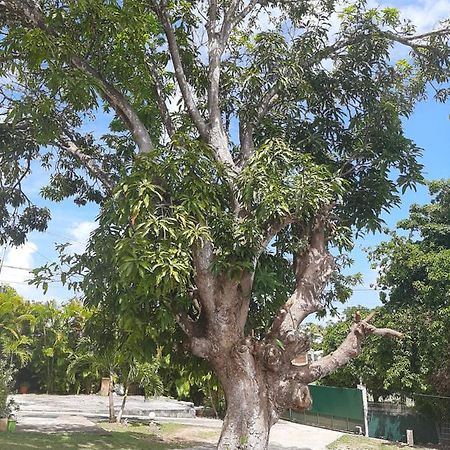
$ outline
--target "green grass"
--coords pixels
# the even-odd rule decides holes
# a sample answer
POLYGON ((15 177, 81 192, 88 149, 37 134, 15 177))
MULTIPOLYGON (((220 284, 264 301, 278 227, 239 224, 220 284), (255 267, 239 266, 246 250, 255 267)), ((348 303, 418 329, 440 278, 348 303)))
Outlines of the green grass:
POLYGON ((104 422, 101 422, 96 425, 107 431, 123 433, 127 433, 131 431, 148 435, 155 435, 165 441, 174 442, 179 442, 182 435, 185 446, 187 441, 192 441, 193 443, 203 441, 212 441, 216 442, 219 438, 220 434, 220 430, 213 430, 206 428, 176 423, 161 423, 157 426, 149 426, 148 424, 136 423, 132 422, 125 426, 120 424, 104 422))
POLYGON ((180 448, 180 443, 165 443, 155 435, 131 431, 124 432, 84 433, 48 433, 26 432, 0 433, 0 449, 5 450, 26 450, 41 449, 64 450, 82 449, 109 450, 117 449, 124 450, 146 449, 147 450, 164 450, 174 448, 180 448))
MULTIPOLYGON (((383 441, 376 439, 367 438, 358 436, 345 435, 340 438, 331 444, 326 447, 330 450, 392 450, 409 449, 412 447, 407 447, 406 444, 396 444, 391 442, 383 441)), ((426 448, 414 446, 414 450, 431 450, 426 448)))

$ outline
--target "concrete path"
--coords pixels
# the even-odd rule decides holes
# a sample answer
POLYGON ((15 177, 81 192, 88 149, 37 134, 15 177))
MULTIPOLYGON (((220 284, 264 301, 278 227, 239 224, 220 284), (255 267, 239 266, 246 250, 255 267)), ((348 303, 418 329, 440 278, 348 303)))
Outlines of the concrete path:
POLYGON ((104 431, 97 426, 96 423, 82 416, 62 415, 54 417, 34 417, 21 416, 18 421, 17 428, 18 431, 48 432, 46 433, 59 432, 79 432, 104 433, 104 431))
MULTIPOLYGON (((303 425, 282 420, 273 426, 270 436, 271 450, 275 450, 279 448, 286 450, 326 450, 326 446, 333 442, 344 434, 331 430, 303 425)), ((176 419, 158 418, 158 422, 171 422, 207 428, 213 428, 220 430, 222 426, 222 421, 218 420, 205 418, 183 419, 176 419)), ((214 448, 214 445, 208 448, 214 448)))
MULTIPOLYGON (((105 433, 94 423, 107 417, 107 398, 95 395, 87 396, 63 396, 26 394, 13 396, 21 407, 18 418, 18 430, 27 431, 55 432, 64 431, 74 432, 75 431, 105 433)), ((156 422, 172 422, 220 431, 223 421, 193 416, 195 412, 192 403, 180 402, 170 399, 146 400, 142 397, 134 396, 128 399, 130 405, 126 408, 128 419, 148 421, 149 411, 156 412, 156 422)), ((324 429, 297 424, 285 421, 281 421, 272 428, 270 442, 270 450, 326 450, 326 446, 340 437, 342 433, 324 429)), ((212 450, 216 447, 211 444, 204 444, 191 450, 212 450)), ((121 397, 115 397, 115 404, 118 408, 121 401, 121 397)))
MULTIPOLYGON (((108 397, 96 395, 57 395, 35 394, 13 395, 13 397, 20 407, 20 412, 28 417, 33 416, 43 416, 60 412, 64 414, 77 415, 81 414, 85 417, 95 418, 108 417, 108 397)), ((154 412, 157 417, 177 417, 188 418, 195 417, 195 411, 194 404, 190 402, 183 402, 163 397, 152 399, 146 399, 142 396, 131 396, 127 399, 125 411, 125 416, 148 417, 150 412, 154 412)), ((114 395, 115 408, 118 412, 122 401, 122 397, 114 395)))

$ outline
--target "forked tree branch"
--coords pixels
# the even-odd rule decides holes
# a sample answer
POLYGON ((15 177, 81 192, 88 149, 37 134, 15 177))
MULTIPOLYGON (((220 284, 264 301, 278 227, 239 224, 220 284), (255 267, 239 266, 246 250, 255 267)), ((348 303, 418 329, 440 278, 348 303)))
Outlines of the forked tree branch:
POLYGON ((189 347, 191 352, 196 356, 206 359, 210 356, 211 350, 211 345, 207 338, 202 337, 200 328, 197 323, 190 318, 187 314, 181 312, 176 314, 175 315, 175 319, 178 324, 187 337, 187 343, 189 347))
MULTIPOLYGON (((237 25, 243 20, 250 14, 257 4, 259 0, 250 0, 247 5, 243 8, 236 14, 233 16, 232 21, 231 28, 237 25)), ((242 2, 237 2, 240 3, 242 2)))
POLYGON ((323 307, 320 301, 321 295, 326 285, 335 269, 335 263, 334 258, 328 250, 323 216, 321 216, 314 226, 309 236, 309 244, 307 250, 302 254, 296 257, 294 263, 295 267, 296 285, 295 291, 281 309, 273 322, 271 330, 271 334, 282 338, 291 332, 296 331, 298 327, 306 317, 313 313, 318 311, 323 307))

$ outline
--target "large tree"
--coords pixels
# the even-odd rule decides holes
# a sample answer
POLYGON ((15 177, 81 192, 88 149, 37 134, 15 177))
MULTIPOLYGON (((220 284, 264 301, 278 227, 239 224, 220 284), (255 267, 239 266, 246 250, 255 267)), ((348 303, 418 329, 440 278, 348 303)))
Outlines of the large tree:
POLYGON ((352 230, 376 230, 380 225, 379 213, 399 203, 399 192, 420 180, 419 148, 403 134, 402 123, 433 82, 438 99, 445 100, 449 66, 449 22, 421 34, 393 8, 370 9, 363 0, 343 5, 332 0, 292 1, 40 0, 0 0, 1 27, 0 58, 2 77, 1 166, 1 239, 21 243, 30 229, 45 229, 50 213, 31 202, 21 188, 36 159, 51 172, 49 184, 41 191, 45 197, 57 201, 72 195, 77 205, 96 200, 103 206, 98 228, 85 255, 75 260, 65 257, 86 275, 82 284, 87 299, 120 316, 133 339, 170 329, 172 316, 186 336, 184 344, 197 356, 208 361, 223 386, 228 407, 218 448, 266 449, 270 429, 285 408, 306 409, 310 403, 307 384, 336 370, 359 353, 362 340, 368 334, 396 336, 400 333, 375 327, 358 317, 341 345, 332 354, 305 366, 300 357, 310 345, 298 328, 306 317, 325 308, 334 294, 347 293, 334 255, 350 245, 352 230), (110 120, 109 129, 103 136, 87 133, 89 119, 110 120), (400 47, 410 52, 406 59, 393 62, 390 50, 400 47), (292 267, 291 277, 273 267, 292 267), (280 302, 280 293, 291 285, 293 290, 280 302), (266 309, 274 312, 270 328, 266 309), (253 295, 254 283, 265 288, 253 295), (260 315, 257 332, 250 329, 260 315))

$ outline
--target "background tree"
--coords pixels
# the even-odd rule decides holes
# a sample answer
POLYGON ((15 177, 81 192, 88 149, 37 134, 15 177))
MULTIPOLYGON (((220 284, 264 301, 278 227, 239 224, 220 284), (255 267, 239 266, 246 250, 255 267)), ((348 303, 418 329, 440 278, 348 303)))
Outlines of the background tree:
POLYGON ((45 304, 38 303, 32 304, 32 313, 35 318, 35 326, 31 337, 33 344, 32 358, 28 367, 39 382, 39 388, 46 393, 69 393, 73 388, 67 376, 67 371, 71 360, 74 356, 79 342, 83 337, 85 322, 92 313, 78 301, 74 300, 69 302, 61 307, 57 306, 55 302, 49 302, 45 304))
MULTIPOLYGON (((30 229, 44 229, 50 213, 31 203, 21 187, 34 159, 51 170, 50 184, 42 190, 44 197, 57 201, 71 195, 78 205, 92 200, 102 204, 98 227, 84 256, 63 259, 71 268, 62 271, 63 280, 75 273, 86 275, 84 281, 71 283, 82 288, 89 303, 100 305, 105 314, 117 313, 136 341, 149 336, 156 341, 171 330, 173 318, 185 334, 185 344, 195 355, 208 361, 223 386, 228 407, 218 448, 267 448, 270 428, 285 408, 303 409, 310 405, 307 383, 329 374, 358 354, 363 337, 370 334, 400 336, 390 329, 378 329, 361 318, 352 325, 347 336, 335 352, 308 366, 295 366, 296 357, 310 346, 298 327, 309 314, 325 310, 332 296, 322 295, 337 265, 329 248, 343 249, 351 245, 351 230, 376 230, 380 225, 379 213, 399 203, 399 192, 421 180, 417 146, 403 135, 401 121, 425 95, 428 81, 437 85, 436 97, 443 100, 449 92, 440 84, 448 80, 449 22, 420 35, 391 8, 371 9, 362 0, 342 7, 333 1, 216 1, 169 2, 153 0, 34 1, 0 0, 3 36, 0 43, 2 77, 9 77, 2 90, 5 105, 2 114, 2 239, 21 243, 30 229), (245 329, 249 310, 259 310, 252 284, 264 265, 282 258, 293 267, 293 291, 276 313, 269 332, 263 336, 245 329), (85 133, 84 122, 104 108, 113 116, 108 133, 99 138, 85 133), (410 49, 409 59, 392 63, 389 51, 395 43, 410 49), (330 19, 338 11, 339 29, 335 34, 330 19), (263 29, 257 24, 264 14, 271 26, 263 29), (178 98, 176 110, 168 107, 178 98)), ((56 267, 45 267, 36 280, 45 283, 56 267)))
POLYGON ((432 201, 425 205, 411 205, 409 218, 399 222, 397 231, 392 234, 390 241, 382 243, 371 255, 374 262, 380 269, 378 284, 382 290, 381 298, 390 313, 408 315, 412 329, 422 329, 422 338, 417 340, 417 346, 427 345, 429 357, 428 364, 417 364, 426 376, 429 388, 436 393, 447 396, 450 394, 449 374, 450 362, 450 226, 450 180, 441 180, 428 183, 432 201))
POLYGON ((437 312, 406 305, 404 308, 394 311, 384 308, 377 308, 371 311, 363 307, 348 308, 344 313, 346 318, 335 323, 330 323, 323 331, 322 350, 327 353, 334 351, 345 336, 357 312, 365 315, 375 313, 374 323, 379 327, 393 327, 404 334, 404 338, 399 341, 381 339, 377 336, 371 336, 367 341, 360 355, 338 370, 323 379, 321 383, 332 386, 355 387, 362 382, 373 396, 375 402, 392 395, 409 395, 413 397, 417 394, 447 395, 436 382, 436 377, 448 364, 449 310, 444 309, 437 312))
MULTIPOLYGON (((16 386, 26 384, 33 389, 41 392, 56 393, 69 393, 79 391, 82 384, 81 376, 71 381, 67 375, 68 368, 78 352, 78 348, 84 337, 87 319, 92 315, 92 311, 85 307, 78 301, 71 301, 58 307, 54 302, 42 303, 32 303, 19 296, 13 288, 5 287, 0 294, 0 357, 16 370, 16 386)), ((98 376, 94 383, 99 382, 98 376)))
MULTIPOLYGON (((382 289, 381 298, 386 306, 375 309, 377 326, 393 327, 405 334, 402 342, 380 340, 377 336, 371 337, 361 354, 347 365, 325 378, 322 382, 332 385, 355 387, 361 379, 377 401, 381 397, 396 394, 412 395, 419 394, 449 396, 450 332, 450 268, 448 264, 450 243, 450 181, 441 180, 429 183, 432 200, 428 205, 411 205, 409 218, 399 222, 397 231, 391 233, 391 239, 381 244, 370 254, 375 265, 380 271, 378 286, 382 289)), ((345 319, 326 327, 323 333, 323 349, 327 352, 334 351, 345 336, 358 309, 363 314, 370 314, 364 307, 346 309, 345 319)), ((418 407, 431 409, 428 413, 436 415, 450 413, 444 402, 433 404, 433 400, 424 399, 419 396, 418 407)))
POLYGON ((154 356, 150 346, 144 344, 139 348, 130 337, 130 332, 121 328, 121 319, 114 316, 107 316, 96 308, 86 323, 83 339, 79 341, 75 354, 70 363, 68 370, 71 380, 74 381, 81 376, 87 375, 88 380, 98 380, 102 377, 109 377, 109 422, 120 422, 124 413, 130 385, 135 384, 142 388, 146 397, 160 395, 164 392, 164 385, 158 373, 161 358, 159 350, 154 356), (120 408, 116 416, 113 394, 114 386, 117 382, 122 383, 124 391, 120 408))

